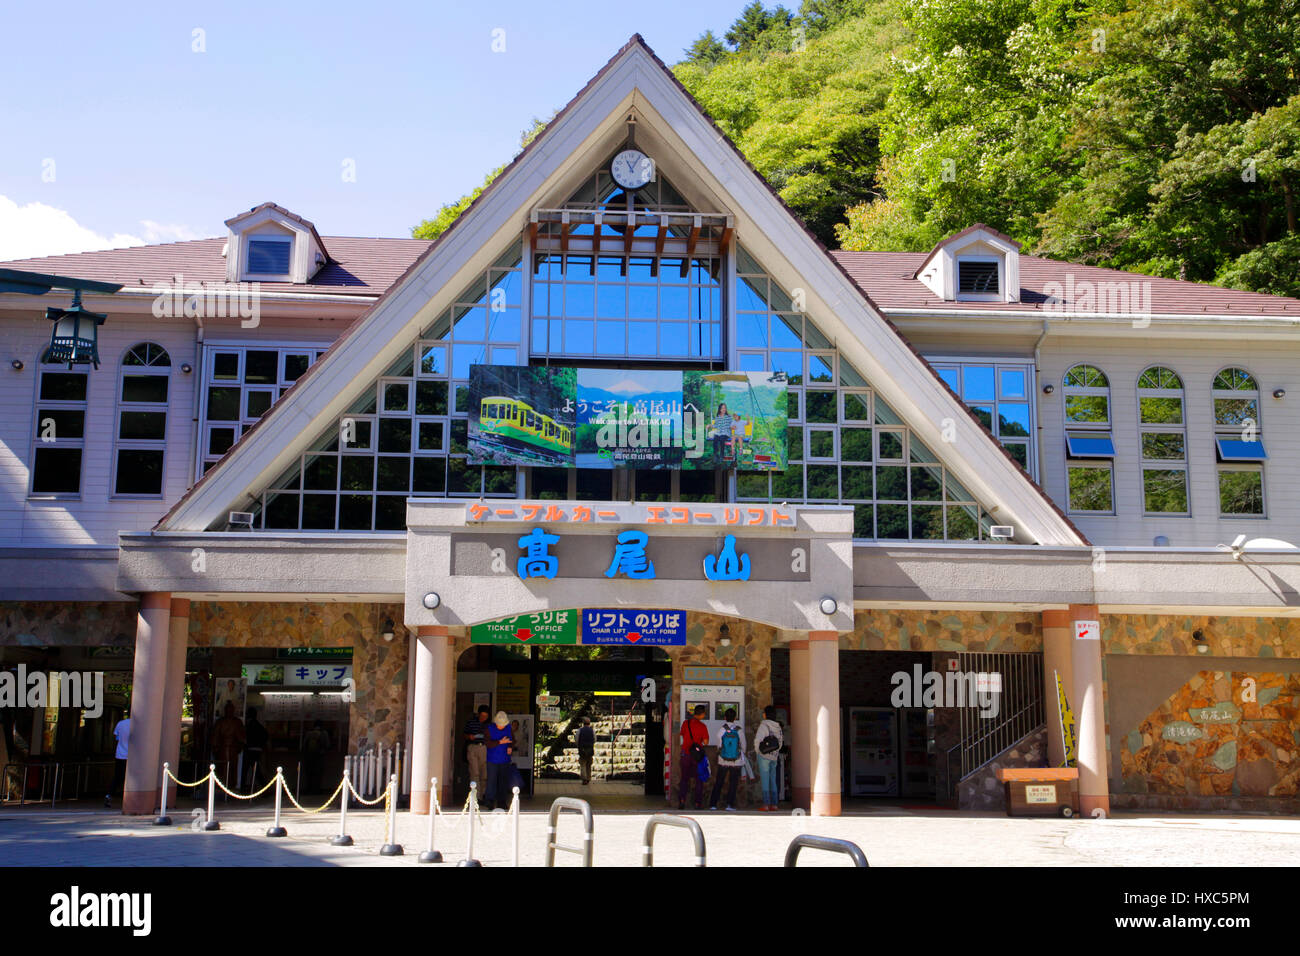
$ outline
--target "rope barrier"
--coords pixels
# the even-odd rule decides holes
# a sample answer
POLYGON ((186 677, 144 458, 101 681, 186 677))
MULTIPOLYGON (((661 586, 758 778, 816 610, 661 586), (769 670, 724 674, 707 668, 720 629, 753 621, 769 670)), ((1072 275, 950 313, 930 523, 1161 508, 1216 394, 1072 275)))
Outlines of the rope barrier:
POLYGON ((186 783, 181 781, 177 778, 167 769, 165 769, 165 775, 169 778, 179 787, 194 788, 206 783, 212 775, 212 771, 194 783, 186 783))
POLYGON ((226 787, 218 777, 215 781, 217 787, 219 788, 229 796, 242 800, 250 800, 260 796, 276 784, 276 779, 274 778, 270 781, 260 790, 255 793, 246 795, 237 793, 226 787))
POLYGON ((366 800, 360 796, 349 780, 347 783, 348 788, 354 798, 360 803, 365 806, 375 806, 381 801, 387 801, 391 788, 391 784, 377 797, 373 800, 366 800))
POLYGON ((314 814, 322 812, 330 806, 343 788, 344 782, 341 780, 339 785, 324 804, 317 808, 309 809, 302 806, 296 799, 285 783, 284 786, 284 792, 296 809, 307 814, 314 814))

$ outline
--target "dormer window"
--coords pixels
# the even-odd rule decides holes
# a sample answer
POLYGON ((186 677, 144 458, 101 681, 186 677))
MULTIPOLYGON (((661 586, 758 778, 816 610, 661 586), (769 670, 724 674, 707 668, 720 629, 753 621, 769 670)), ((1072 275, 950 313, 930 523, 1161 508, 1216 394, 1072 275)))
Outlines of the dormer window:
POLYGON ((247 257, 245 272, 249 274, 260 275, 287 276, 290 270, 292 246, 292 238, 287 236, 269 236, 260 235, 249 237, 247 243, 247 257))
POLYGON ((998 259, 975 259, 963 258, 958 260, 958 295, 987 295, 1000 296, 999 263, 998 259))

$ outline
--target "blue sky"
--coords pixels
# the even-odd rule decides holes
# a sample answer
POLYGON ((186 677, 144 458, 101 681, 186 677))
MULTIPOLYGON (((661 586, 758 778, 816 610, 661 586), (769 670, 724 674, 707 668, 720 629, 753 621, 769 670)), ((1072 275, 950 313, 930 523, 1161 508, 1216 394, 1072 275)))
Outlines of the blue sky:
POLYGON ((721 34, 743 7, 743 0, 660 0, 656 3, 534 2, 226 2, 197 5, 137 0, 126 2, 8 4, 0 53, 0 260, 87 248, 222 235, 224 220, 263 201, 273 200, 312 220, 324 235, 407 236, 411 226, 480 183, 486 172, 513 156, 522 130, 566 103, 635 31, 670 65, 705 28, 721 34), (493 52, 493 30, 504 30, 505 52, 493 52), (355 163, 355 182, 344 182, 344 160, 355 163))

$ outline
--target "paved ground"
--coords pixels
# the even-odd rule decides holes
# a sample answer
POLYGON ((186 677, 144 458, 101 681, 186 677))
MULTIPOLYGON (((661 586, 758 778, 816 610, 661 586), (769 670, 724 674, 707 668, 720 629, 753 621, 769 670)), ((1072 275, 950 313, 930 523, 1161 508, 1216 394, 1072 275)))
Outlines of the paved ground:
MULTIPOLYGON (((936 865, 1027 866, 1267 866, 1300 864, 1300 817, 1151 817, 1124 815, 1110 820, 1014 819, 995 813, 967 813, 896 806, 872 806, 839 818, 813 818, 783 814, 705 812, 694 814, 705 835, 709 865, 748 866, 780 865, 787 842, 799 831, 851 840, 863 848, 872 866, 936 865)), ((398 859, 378 856, 386 827, 381 813, 349 811, 349 831, 357 845, 333 849, 327 841, 338 829, 338 811, 321 816, 284 815, 289 837, 275 840, 263 836, 272 816, 264 809, 218 809, 219 832, 192 832, 187 812, 173 814, 173 827, 154 827, 148 818, 129 818, 103 808, 74 811, 27 807, 0 809, 0 866, 166 866, 170 865, 299 866, 414 866, 427 837, 427 818, 398 813, 398 839, 408 854, 398 859)), ((598 866, 639 865, 646 810, 620 808, 621 801, 597 798, 595 825, 595 861, 598 866)), ((511 828, 506 820, 488 817, 476 833, 474 856, 487 866, 510 864, 511 828)), ((547 815, 541 808, 520 814, 521 865, 543 864, 547 815)), ((661 828, 655 841, 655 865, 690 866, 693 854, 687 832, 661 828)), ((457 812, 438 820, 437 846, 451 863, 464 857, 468 820, 457 812)), ((581 843, 579 815, 565 813, 558 828, 561 843, 581 843)), ((843 865, 847 858, 805 850, 800 865, 843 865)), ((577 865, 577 856, 560 854, 559 865, 577 865)))

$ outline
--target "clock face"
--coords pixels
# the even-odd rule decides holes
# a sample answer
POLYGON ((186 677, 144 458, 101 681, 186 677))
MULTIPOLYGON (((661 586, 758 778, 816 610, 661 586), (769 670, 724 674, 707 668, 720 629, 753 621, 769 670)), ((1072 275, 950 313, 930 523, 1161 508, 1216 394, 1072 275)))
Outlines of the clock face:
POLYGON ((637 150, 629 149, 621 152, 614 157, 611 166, 611 173, 616 183, 625 189, 633 190, 642 188, 652 180, 654 175, 654 163, 648 156, 637 150))

